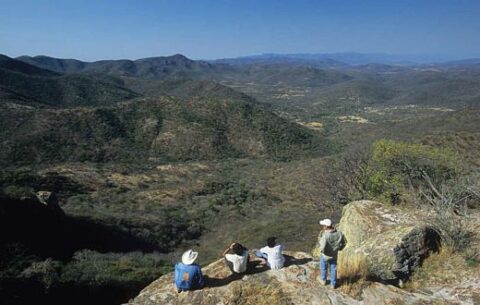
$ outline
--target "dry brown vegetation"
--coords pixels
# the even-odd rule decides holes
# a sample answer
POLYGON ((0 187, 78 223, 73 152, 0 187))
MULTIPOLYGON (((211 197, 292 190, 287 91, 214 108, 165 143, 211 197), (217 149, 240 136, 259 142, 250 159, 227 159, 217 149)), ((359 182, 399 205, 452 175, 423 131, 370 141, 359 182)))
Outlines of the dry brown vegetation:
POLYGON ((480 265, 472 266, 467 263, 462 255, 448 248, 443 248, 438 253, 434 253, 423 262, 421 271, 415 273, 408 283, 405 284, 404 288, 411 291, 422 290, 428 287, 442 286, 461 283, 466 280, 477 277, 480 272, 480 265))
POLYGON ((233 295, 230 300, 228 304, 231 305, 288 305, 293 304, 289 299, 275 283, 264 284, 256 283, 244 283, 241 285, 236 285, 235 289, 233 289, 233 295))
POLYGON ((339 255, 337 268, 338 272, 337 276, 339 280, 340 285, 339 289, 344 293, 348 294, 355 297, 359 297, 362 291, 368 283, 367 282, 368 267, 363 255, 354 253, 348 256, 340 251, 339 255))

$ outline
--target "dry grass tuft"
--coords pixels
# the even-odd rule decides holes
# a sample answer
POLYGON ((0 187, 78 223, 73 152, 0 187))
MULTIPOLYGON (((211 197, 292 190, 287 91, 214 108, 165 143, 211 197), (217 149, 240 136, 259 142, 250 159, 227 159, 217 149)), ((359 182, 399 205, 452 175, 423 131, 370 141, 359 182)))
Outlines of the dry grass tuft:
POLYGON ((367 285, 366 278, 368 274, 368 268, 367 263, 364 256, 360 254, 351 252, 340 252, 339 254, 337 266, 338 273, 337 276, 339 279, 340 287, 340 291, 350 295, 356 297, 360 296, 362 291, 365 287, 367 285))
POLYGON ((288 305, 292 304, 288 297, 284 294, 278 285, 271 283, 267 284, 253 283, 243 283, 237 286, 233 291, 233 296, 228 304, 235 305, 270 305, 274 304, 283 305, 288 305))

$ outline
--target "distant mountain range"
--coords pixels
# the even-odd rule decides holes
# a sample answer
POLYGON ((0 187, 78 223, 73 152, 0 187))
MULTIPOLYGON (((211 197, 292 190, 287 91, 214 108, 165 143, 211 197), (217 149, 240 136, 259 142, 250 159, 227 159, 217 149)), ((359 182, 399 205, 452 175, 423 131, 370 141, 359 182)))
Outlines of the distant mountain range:
POLYGON ((296 60, 286 61, 271 61, 259 62, 255 65, 199 61, 192 60, 180 54, 171 56, 146 58, 137 60, 105 60, 93 62, 85 62, 72 59, 62 59, 43 56, 30 57, 26 56, 18 57, 17 60, 45 69, 59 73, 93 75, 106 75, 120 78, 127 82, 132 82, 136 84, 136 88, 143 92, 143 86, 138 86, 138 80, 151 89, 153 81, 209 80, 220 81, 224 80, 257 82, 271 84, 283 83, 303 85, 307 84, 316 86, 333 84, 350 78, 340 72, 322 69, 322 68, 335 66, 341 67, 346 65, 329 59, 318 61, 312 65, 308 61, 296 60))
POLYGON ((219 70, 227 68, 221 65, 213 65, 204 61, 195 61, 179 54, 171 56, 155 57, 133 60, 104 60, 92 62, 86 62, 73 59, 63 59, 44 56, 36 56, 32 57, 26 56, 22 56, 15 59, 38 67, 60 73, 77 73, 100 74, 113 75, 119 77, 132 77, 146 79, 176 79, 200 77, 206 77, 217 72, 219 70))
POLYGON ((252 101, 251 95, 263 102, 272 102, 271 97, 277 94, 274 88, 289 87, 293 86, 314 89, 308 90, 311 101, 319 99, 335 104, 346 94, 358 97, 367 103, 398 104, 439 104, 455 106, 477 104, 480 95, 478 79, 480 59, 468 59, 437 64, 420 64, 408 65, 406 60, 435 60, 432 58, 382 54, 343 53, 325 54, 270 54, 212 61, 196 61, 179 54, 171 56, 155 57, 133 60, 105 60, 90 62, 41 56, 30 57, 24 56, 14 59, 4 56, 0 57, 0 95, 3 100, 14 100, 21 104, 41 103, 48 105, 79 106, 86 105, 107 105, 140 96, 170 95, 185 98, 191 96, 252 101))
POLYGON ((454 60, 452 57, 439 55, 406 55, 396 54, 374 53, 338 52, 340 53, 303 53, 281 54, 270 53, 232 58, 219 59, 211 61, 217 63, 240 64, 271 63, 284 63, 307 64, 319 67, 339 67, 353 65, 380 64, 399 65, 414 65, 440 63, 448 62, 454 60))
POLYGON ((271 54, 207 62, 192 60, 182 55, 146 58, 137 60, 106 60, 91 62, 42 56, 29 57, 25 56, 14 59, 4 56, 0 56, 0 101, 37 107, 66 107, 110 105, 141 96, 175 96, 183 98, 196 97, 223 100, 241 100, 251 103, 261 102, 279 103, 275 96, 288 97, 290 107, 300 102, 304 105, 320 100, 326 106, 336 107, 354 95, 366 105, 379 104, 401 104, 448 105, 455 107, 478 104, 480 96, 479 71, 480 59, 470 59, 434 64, 410 65, 379 63, 363 63, 373 61, 399 62, 407 58, 392 55, 349 53, 334 53, 330 54, 271 54), (304 88, 305 93, 291 93, 291 87, 304 88))
POLYGON ((318 144, 319 137, 307 129, 278 116, 250 96, 214 81, 220 75, 229 75, 230 67, 192 60, 180 55, 131 61, 125 60, 88 63, 70 59, 58 59, 45 56, 15 59, 0 55, 0 140, 4 148, 0 154, 0 163, 31 163, 49 161, 92 161, 99 162, 153 158, 163 160, 216 159, 230 157, 248 157, 289 158, 302 154, 306 148, 310 149, 318 144))

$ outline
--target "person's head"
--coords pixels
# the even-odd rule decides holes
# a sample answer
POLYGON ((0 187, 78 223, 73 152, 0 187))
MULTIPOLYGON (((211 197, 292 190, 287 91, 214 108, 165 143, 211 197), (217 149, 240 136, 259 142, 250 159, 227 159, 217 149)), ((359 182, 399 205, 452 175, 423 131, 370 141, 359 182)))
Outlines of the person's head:
POLYGON ((333 224, 331 220, 329 219, 324 219, 319 222, 320 224, 321 225, 322 225, 324 229, 333 229, 333 224))
POLYGON ((270 237, 268 238, 267 239, 267 246, 271 248, 275 247, 276 243, 276 237, 270 237))
POLYGON ((191 249, 190 249, 183 253, 182 258, 182 263, 186 265, 190 265, 193 264, 196 259, 198 255, 198 252, 196 252, 191 249))
POLYGON ((245 248, 240 244, 239 243, 235 243, 232 247, 232 252, 237 255, 242 256, 245 248))

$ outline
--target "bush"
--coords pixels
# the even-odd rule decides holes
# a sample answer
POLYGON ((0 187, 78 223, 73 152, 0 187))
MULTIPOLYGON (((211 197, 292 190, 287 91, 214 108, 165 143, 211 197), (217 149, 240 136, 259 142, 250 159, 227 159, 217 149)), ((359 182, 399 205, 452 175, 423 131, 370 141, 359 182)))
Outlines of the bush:
POLYGON ((34 262, 27 268, 22 271, 20 275, 22 278, 31 279, 35 280, 43 284, 46 290, 52 287, 53 285, 58 283, 60 270, 61 270, 62 264, 61 262, 55 261, 50 258, 46 259, 46 260, 38 262, 34 262))
POLYGON ((461 216, 456 215, 453 211, 449 210, 436 211, 437 212, 432 222, 432 226, 434 227, 441 237, 443 245, 448 247, 457 252, 461 252, 469 247, 472 241, 474 235, 472 231, 468 228, 466 220, 461 216))
POLYGON ((372 154, 365 171, 365 183, 369 196, 373 198, 378 198, 395 203, 399 201, 400 196, 404 194, 406 189, 410 191, 416 190, 427 185, 438 185, 455 177, 459 174, 460 170, 459 162, 454 153, 447 149, 443 149, 425 145, 392 141, 393 140, 381 140, 374 143, 372 147, 372 154))
POLYGON ((144 254, 140 252, 120 253, 100 253, 90 250, 83 250, 75 253, 71 261, 64 266, 60 281, 64 283, 73 283, 93 287, 105 285, 123 286, 125 287, 143 285, 155 279, 166 272, 170 271, 171 266, 164 261, 159 255, 154 253, 148 254, 144 254))
POLYGON ((7 185, 2 191, 4 195, 10 198, 19 199, 32 198, 35 194, 34 189, 28 186, 11 185, 7 185))

